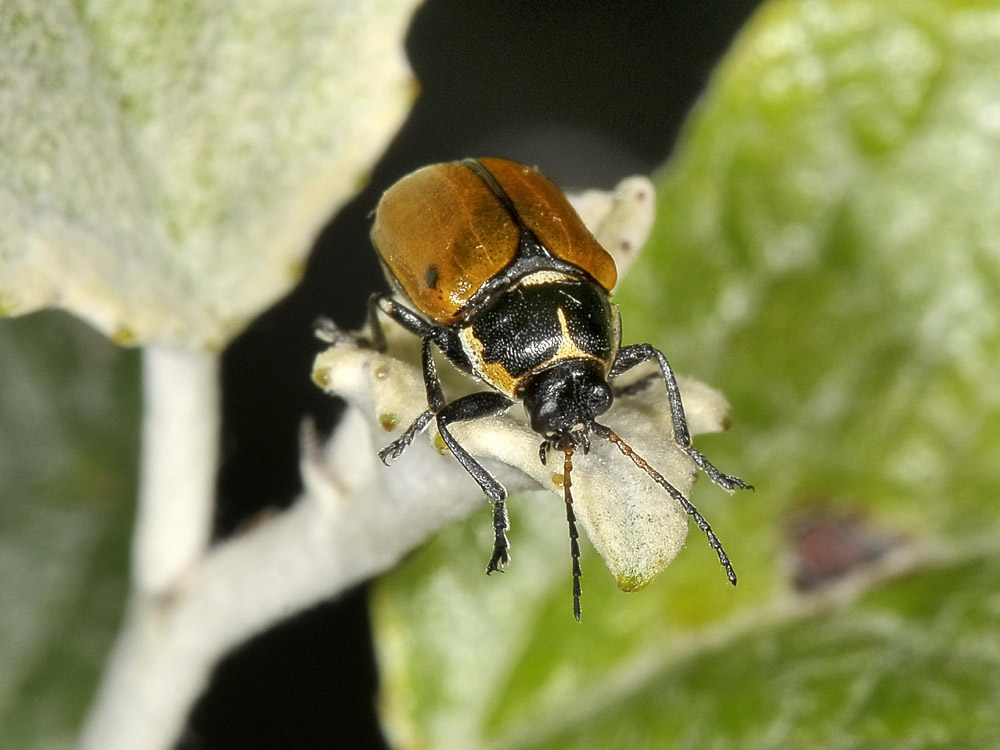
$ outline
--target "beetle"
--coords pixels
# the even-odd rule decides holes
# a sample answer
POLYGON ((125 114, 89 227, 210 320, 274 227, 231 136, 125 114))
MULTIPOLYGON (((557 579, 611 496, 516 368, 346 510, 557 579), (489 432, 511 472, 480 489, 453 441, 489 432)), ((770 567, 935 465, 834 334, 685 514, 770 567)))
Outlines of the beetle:
POLYGON ((678 384, 667 358, 651 344, 621 345, 621 315, 609 296, 618 278, 614 260, 590 233, 559 188, 535 169, 499 158, 478 158, 427 166, 399 180, 384 193, 376 209, 371 236, 384 272, 396 295, 374 294, 369 305, 370 344, 382 350, 387 345, 377 315, 378 310, 422 340, 421 360, 428 407, 378 457, 389 466, 433 420, 445 445, 493 503, 494 544, 486 573, 499 570, 509 562, 507 490, 454 438, 449 428, 453 423, 499 415, 521 401, 532 429, 541 436, 538 456, 544 465, 551 450, 563 453, 564 495, 571 542, 574 617, 581 619, 580 553, 571 492, 572 459, 576 449, 588 453, 592 434, 609 441, 668 492, 706 535, 733 585, 738 581, 730 560, 713 530, 693 504, 608 427, 596 420, 613 405, 613 380, 640 364, 654 359, 665 384, 673 426, 672 439, 711 480, 728 491, 750 487, 739 478, 722 473, 692 445, 678 384), (490 388, 449 401, 445 398, 432 352, 436 347, 453 366, 490 388))

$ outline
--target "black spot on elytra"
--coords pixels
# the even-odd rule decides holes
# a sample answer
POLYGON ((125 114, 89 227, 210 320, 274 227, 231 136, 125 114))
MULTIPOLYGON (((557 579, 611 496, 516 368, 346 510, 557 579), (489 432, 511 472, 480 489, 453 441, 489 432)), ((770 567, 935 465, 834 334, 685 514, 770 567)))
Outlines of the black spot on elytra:
POLYGON ((425 282, 428 288, 433 289, 436 287, 439 275, 437 266, 431 265, 425 273, 425 282))

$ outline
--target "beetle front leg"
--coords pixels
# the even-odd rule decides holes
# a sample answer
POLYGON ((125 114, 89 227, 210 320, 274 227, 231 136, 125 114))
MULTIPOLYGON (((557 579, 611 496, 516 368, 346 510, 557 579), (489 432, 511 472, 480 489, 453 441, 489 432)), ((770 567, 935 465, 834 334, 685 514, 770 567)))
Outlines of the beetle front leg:
POLYGON ((616 378, 639 364, 653 359, 657 361, 666 386, 671 414, 675 443, 690 456, 696 465, 704 471, 712 481, 728 491, 733 491, 737 488, 751 487, 738 477, 725 474, 717 469, 706 457, 693 447, 679 388, 674 374, 665 356, 657 349, 649 344, 638 344, 621 347, 609 374, 610 379, 616 378))
POLYGON ((422 432, 435 416, 431 410, 427 409, 418 416, 409 426, 400 437, 378 452, 378 457, 387 467, 391 460, 398 459, 418 434, 422 432))
POLYGON ((498 570, 509 563, 509 542, 505 533, 510 527, 505 503, 507 491, 489 472, 456 441, 448 429, 448 425, 455 422, 472 420, 502 413, 511 407, 514 401, 502 394, 490 391, 470 394, 446 405, 433 358, 430 339, 425 337, 422 347, 422 364, 429 411, 436 414, 438 431, 446 445, 459 462, 480 486, 486 496, 493 501, 494 548, 486 570, 488 574, 498 570))
POLYGON ((416 435, 423 431, 429 423, 445 406, 445 401, 440 381, 433 358, 430 338, 424 338, 422 342, 422 371, 428 408, 415 419, 402 435, 377 454, 386 466, 390 459, 397 459, 412 442, 416 435))
POLYGON ((483 491, 493 502, 494 549, 486 573, 494 572, 509 562, 509 543, 506 536, 509 524, 505 503, 507 491, 488 471, 455 440, 447 426, 453 423, 471 420, 499 414, 507 410, 514 403, 507 397, 497 392, 479 392, 462 397, 444 407, 437 415, 437 426, 442 439, 454 456, 479 485, 483 491))
POLYGON ((479 485, 484 493, 493 501, 494 550, 486 572, 493 572, 509 562, 507 531, 509 524, 505 503, 507 490, 459 444, 448 429, 448 424, 495 415, 507 410, 514 403, 507 397, 497 392, 480 392, 460 398, 450 404, 446 404, 433 356, 432 343, 428 336, 422 340, 422 369, 428 408, 415 419, 402 435, 377 454, 387 466, 390 460, 398 458, 432 419, 436 417, 439 433, 448 448, 459 462, 479 485))

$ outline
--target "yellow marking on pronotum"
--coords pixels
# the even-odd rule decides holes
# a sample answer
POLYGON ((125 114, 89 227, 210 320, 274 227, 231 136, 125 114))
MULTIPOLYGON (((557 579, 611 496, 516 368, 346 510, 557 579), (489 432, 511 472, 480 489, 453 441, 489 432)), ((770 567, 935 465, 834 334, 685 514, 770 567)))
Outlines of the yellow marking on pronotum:
POLYGON ((562 308, 557 308, 556 312, 559 321, 562 338, 560 345, 552 361, 558 361, 564 359, 575 358, 582 358, 598 360, 598 358, 592 354, 582 351, 573 339, 569 329, 565 313, 562 308))
POLYGON ((477 340, 471 326, 460 331, 460 337, 468 349, 475 355, 473 362, 481 377, 506 395, 514 397, 518 381, 501 363, 488 361, 483 358, 484 348, 482 342, 477 340))

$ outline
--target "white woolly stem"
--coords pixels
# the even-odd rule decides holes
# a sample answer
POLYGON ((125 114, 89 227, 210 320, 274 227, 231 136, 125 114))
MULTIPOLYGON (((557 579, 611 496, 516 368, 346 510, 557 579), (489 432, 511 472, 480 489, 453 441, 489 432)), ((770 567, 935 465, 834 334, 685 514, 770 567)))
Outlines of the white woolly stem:
POLYGON ((136 590, 147 596, 166 593, 203 555, 209 540, 214 503, 219 431, 219 378, 217 356, 191 350, 151 344, 143 350, 144 412, 138 516, 133 546, 133 577, 136 590))
MULTIPOLYGON (((156 750, 172 747, 218 659, 235 646, 272 625, 389 568, 436 529, 477 507, 488 508, 474 492, 440 491, 433 479, 415 480, 411 471, 399 466, 399 482, 414 486, 413 492, 385 492, 376 472, 390 472, 376 462, 367 421, 352 409, 346 412, 335 439, 322 451, 310 430, 304 434, 302 467, 306 491, 290 509, 209 550, 165 595, 153 596, 137 591, 81 739, 81 750, 156 750)), ((422 472, 426 466, 417 460, 410 467, 422 472)))

